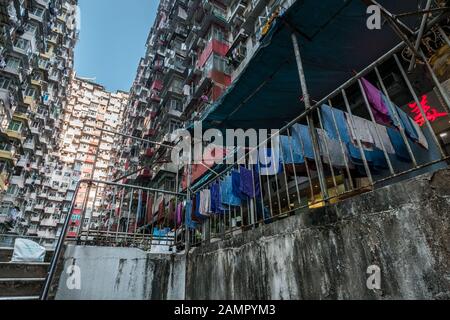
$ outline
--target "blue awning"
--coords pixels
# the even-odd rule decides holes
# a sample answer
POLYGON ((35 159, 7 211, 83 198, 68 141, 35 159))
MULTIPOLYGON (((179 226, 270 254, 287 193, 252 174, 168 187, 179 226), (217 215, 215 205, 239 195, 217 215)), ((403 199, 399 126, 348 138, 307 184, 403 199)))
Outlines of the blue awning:
MULTIPOLYGON (((361 0, 298 0, 287 10, 276 19, 269 32, 261 41, 261 45, 247 66, 219 100, 212 105, 202 118, 203 129, 212 128, 279 128, 303 112, 304 108, 297 69, 291 37, 292 30, 296 30, 296 34, 300 45, 307 83, 311 99, 318 101, 352 77, 354 71, 360 71, 398 44, 400 40, 387 24, 380 30, 369 30, 366 23, 369 16, 366 12, 367 8, 361 0)), ((417 10, 415 1, 406 0, 386 1, 378 1, 393 13, 407 12, 417 10)), ((418 21, 417 17, 410 21, 409 26, 416 25, 418 21)))

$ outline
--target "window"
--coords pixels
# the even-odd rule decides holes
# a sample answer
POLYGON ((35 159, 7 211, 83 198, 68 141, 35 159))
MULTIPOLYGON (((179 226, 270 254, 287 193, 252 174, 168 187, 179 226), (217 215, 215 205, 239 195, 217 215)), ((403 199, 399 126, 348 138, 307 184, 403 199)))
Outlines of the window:
POLYGON ((5 161, 0 161, 0 173, 7 172, 9 171, 10 167, 9 163, 5 161))
POLYGON ((225 39, 225 34, 223 30, 215 26, 213 26, 210 31, 210 35, 208 40, 210 41, 214 39, 219 41, 223 42, 227 41, 225 39))
POLYGON ((34 34, 36 33, 37 27, 35 25, 27 23, 25 28, 26 32, 28 32, 34 34))
POLYGON ((181 122, 173 120, 171 120, 169 126, 169 132, 171 132, 171 133, 175 131, 180 128, 181 128, 181 122))
POLYGON ((30 13, 38 17, 42 18, 44 13, 44 9, 40 8, 42 7, 35 6, 31 11, 30 13))
POLYGON ((182 111, 182 105, 181 101, 177 100, 171 100, 170 103, 170 109, 178 111, 182 111))
POLYGON ((42 79, 41 74, 39 73, 33 73, 32 78, 33 80, 38 81, 42 79))
POLYGON ((222 72, 226 74, 229 74, 229 68, 227 60, 219 55, 214 54, 210 56, 205 64, 205 68, 204 73, 208 73, 212 70, 216 70, 222 72))
POLYGON ((14 57, 9 57, 7 61, 7 67, 11 69, 18 70, 20 66, 21 63, 19 59, 14 57))
POLYGON ((16 132, 20 132, 22 128, 22 122, 14 120, 12 120, 9 125, 8 130, 9 130, 16 132))
POLYGON ((35 97, 36 90, 34 90, 36 89, 32 87, 28 87, 25 91, 25 96, 35 97))
POLYGON ((8 187, 7 194, 10 195, 15 196, 17 193, 18 189, 17 185, 11 185, 8 187))
POLYGON ((15 47, 16 47, 23 50, 27 50, 30 46, 30 41, 27 40, 22 38, 19 38, 16 42, 15 47))
POLYGON ((3 89, 8 90, 10 84, 10 80, 6 78, 2 77, 0 77, 0 89, 3 89))
POLYGON ((174 191, 175 189, 175 181, 172 179, 167 179, 164 183, 165 190, 174 191))

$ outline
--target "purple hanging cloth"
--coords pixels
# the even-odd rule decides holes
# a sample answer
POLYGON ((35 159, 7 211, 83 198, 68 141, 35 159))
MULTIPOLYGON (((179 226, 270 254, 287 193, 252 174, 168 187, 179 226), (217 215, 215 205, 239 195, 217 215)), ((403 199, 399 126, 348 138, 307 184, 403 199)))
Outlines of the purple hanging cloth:
POLYGON ((177 226, 180 226, 182 222, 182 218, 183 204, 181 203, 179 203, 177 207, 176 214, 177 226))
POLYGON ((368 81, 364 78, 361 78, 362 85, 366 94, 376 122, 382 125, 389 126, 393 123, 391 115, 389 108, 385 103, 384 94, 374 86, 368 81))

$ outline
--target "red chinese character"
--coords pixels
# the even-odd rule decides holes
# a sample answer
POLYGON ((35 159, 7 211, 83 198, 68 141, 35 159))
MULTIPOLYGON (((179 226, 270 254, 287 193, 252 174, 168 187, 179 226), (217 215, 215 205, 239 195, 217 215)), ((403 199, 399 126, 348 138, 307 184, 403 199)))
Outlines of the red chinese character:
MULTIPOLYGON (((438 118, 442 117, 447 116, 447 113, 442 113, 438 112, 436 108, 432 108, 428 103, 428 99, 427 95, 423 95, 420 103, 421 107, 427 118, 430 122, 435 122, 438 118)), ((419 106, 414 102, 411 103, 407 105, 410 107, 412 113, 415 115, 414 120, 419 126, 423 126, 426 122, 423 116, 419 106)))

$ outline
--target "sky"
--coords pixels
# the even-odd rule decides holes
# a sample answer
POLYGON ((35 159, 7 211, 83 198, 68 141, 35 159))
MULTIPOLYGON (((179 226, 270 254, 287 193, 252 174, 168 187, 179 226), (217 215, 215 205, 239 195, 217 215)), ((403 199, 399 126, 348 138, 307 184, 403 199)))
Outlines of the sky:
POLYGON ((152 27, 159 1, 153 0, 79 0, 79 7, 81 18, 79 40, 75 50, 75 69, 79 77, 95 78, 95 82, 104 86, 109 91, 114 92, 118 90, 129 91, 134 80, 139 60, 145 54, 145 45, 150 28, 152 27))

